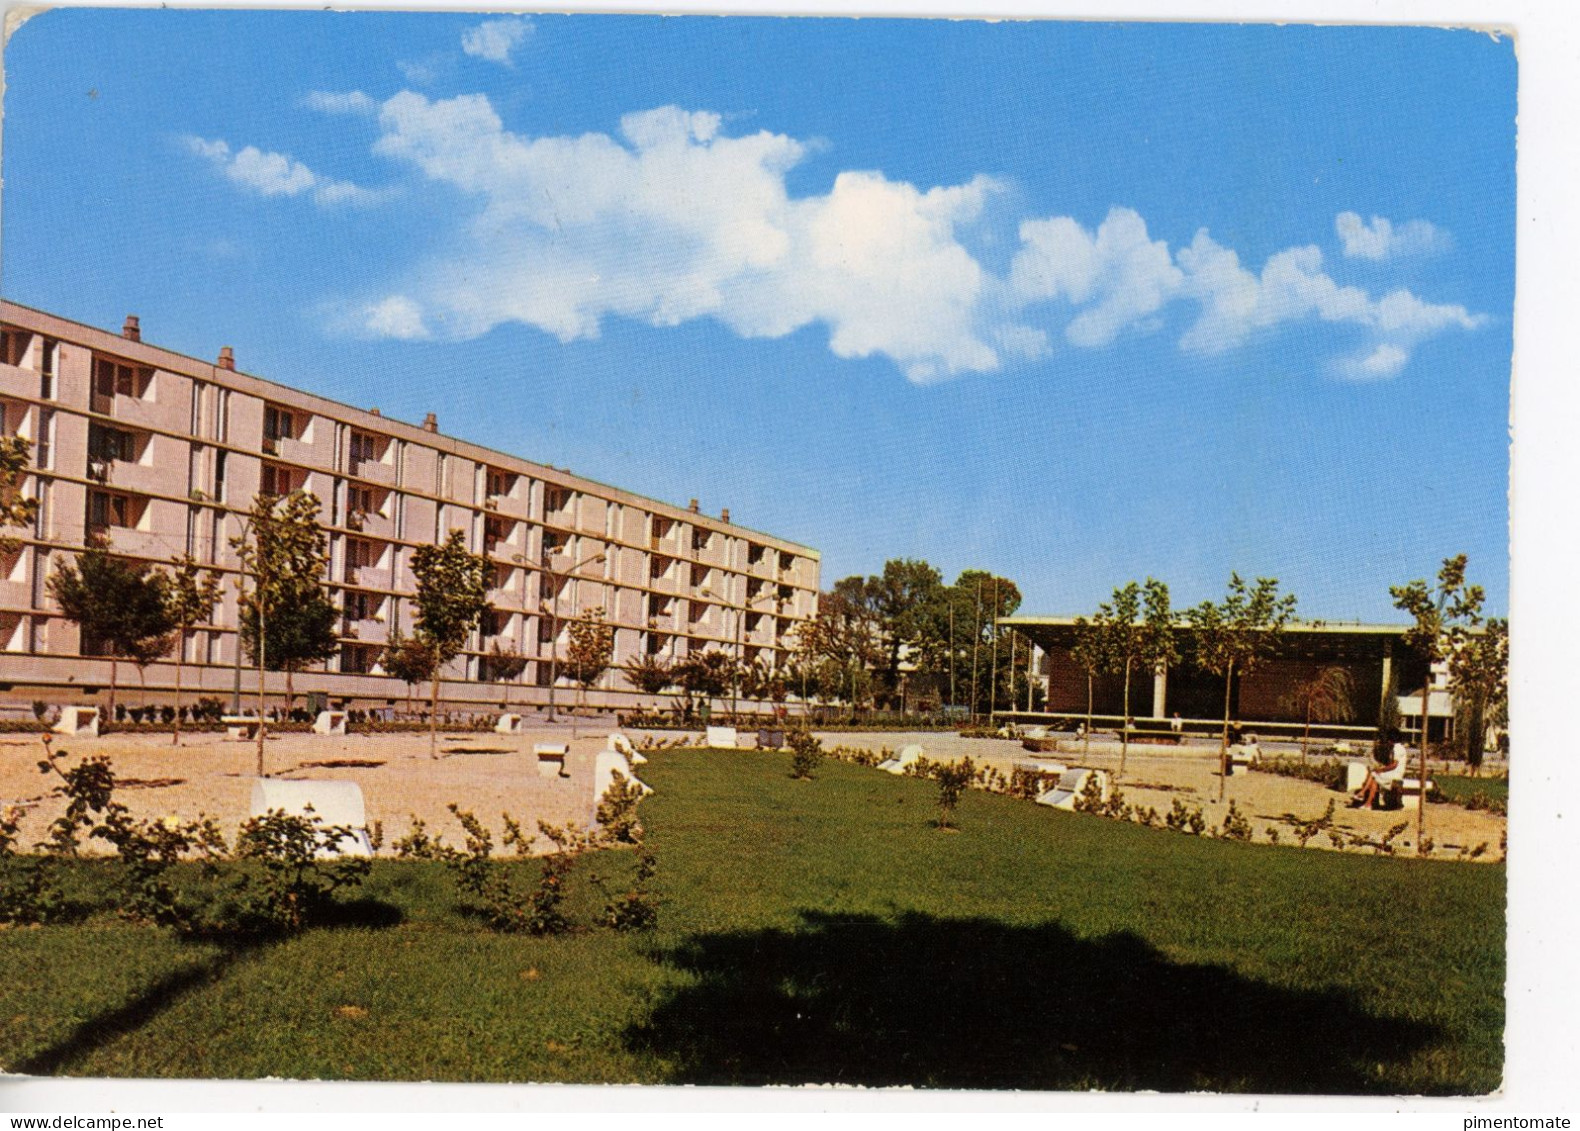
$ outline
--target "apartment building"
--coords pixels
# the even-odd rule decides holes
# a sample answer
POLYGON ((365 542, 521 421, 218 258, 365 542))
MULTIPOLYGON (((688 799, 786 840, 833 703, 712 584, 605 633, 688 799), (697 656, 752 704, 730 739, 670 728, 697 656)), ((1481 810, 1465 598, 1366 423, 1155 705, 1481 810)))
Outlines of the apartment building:
MULTIPOLYGON (((305 489, 319 498, 332 557, 327 583, 342 614, 339 653, 320 670, 297 674, 294 686, 361 709, 398 705, 408 689, 380 671, 380 654, 393 632, 414 630, 412 552, 459 528, 473 550, 494 563, 493 611, 446 673, 440 695, 451 707, 487 709, 546 700, 555 655, 564 657, 570 620, 596 607, 615 628, 615 662, 587 700, 602 707, 653 701, 632 692, 619 666, 648 653, 672 659, 713 647, 771 667, 784 663, 796 622, 815 614, 820 566, 817 551, 701 513, 697 502, 677 507, 444 435, 433 414, 417 427, 243 373, 227 346, 211 364, 143 343, 138 318, 129 315, 119 336, 10 303, 0 303, 0 432, 32 441, 34 468, 23 489, 40 503, 36 521, 0 559, 0 703, 91 701, 109 684, 109 663, 53 606, 45 584, 52 566, 102 536, 117 554, 164 564, 183 551, 226 574, 225 595, 212 624, 200 626, 185 643, 183 687, 195 694, 231 697, 238 682, 255 690, 256 674, 241 679, 237 631, 239 562, 232 545, 255 496, 305 489), (511 686, 491 680, 487 656, 496 645, 528 657, 527 669, 511 686)), ((174 687, 174 657, 121 680, 159 702, 174 687)), ((283 675, 269 674, 271 691, 283 692, 283 675)))

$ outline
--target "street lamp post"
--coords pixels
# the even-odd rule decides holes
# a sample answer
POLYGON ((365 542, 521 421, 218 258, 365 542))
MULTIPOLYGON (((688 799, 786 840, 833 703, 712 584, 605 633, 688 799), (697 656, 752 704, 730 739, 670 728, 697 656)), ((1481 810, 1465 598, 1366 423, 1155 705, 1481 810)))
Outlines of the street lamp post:
POLYGON ((559 618, 557 611, 559 596, 559 583, 570 578, 583 567, 605 560, 606 554, 601 552, 583 559, 564 570, 556 570, 549 564, 552 552, 544 554, 541 569, 556 582, 555 593, 550 601, 540 603, 541 610, 550 617, 551 637, 551 666, 548 703, 549 709, 549 721, 556 721, 555 692, 558 675, 558 640, 559 618))

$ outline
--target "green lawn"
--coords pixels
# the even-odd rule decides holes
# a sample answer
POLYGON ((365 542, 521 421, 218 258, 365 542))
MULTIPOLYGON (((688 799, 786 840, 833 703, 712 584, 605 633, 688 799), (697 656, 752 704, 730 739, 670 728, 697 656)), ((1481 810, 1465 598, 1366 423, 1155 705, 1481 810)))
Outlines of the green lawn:
MULTIPOLYGON (((1200 840, 972 792, 961 802, 958 833, 933 828, 933 784, 825 761, 815 782, 791 781, 781 754, 673 752, 655 755, 643 774, 659 791, 643 805, 664 903, 657 932, 540 939, 492 934, 465 910, 444 870, 425 863, 381 862, 340 925, 249 948, 187 942, 99 914, 73 924, 0 932, 0 1060, 7 1071, 101 1075, 749 1084, 821 1082, 1000 1088, 1467 1093, 1496 1089, 1502 1076, 1504 867, 1390 859, 1200 840)), ((589 862, 604 873, 630 867, 628 851, 589 862)))
POLYGON ((1507 805, 1509 793, 1509 779, 1505 777, 1452 775, 1440 774, 1433 777, 1438 788, 1448 801, 1463 804, 1466 800, 1479 794, 1484 797, 1507 805))

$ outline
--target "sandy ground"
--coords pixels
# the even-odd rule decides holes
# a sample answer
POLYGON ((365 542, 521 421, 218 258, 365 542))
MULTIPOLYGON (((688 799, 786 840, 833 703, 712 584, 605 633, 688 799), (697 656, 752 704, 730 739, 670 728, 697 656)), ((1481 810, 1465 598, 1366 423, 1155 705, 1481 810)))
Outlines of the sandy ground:
MULTIPOLYGON (((429 759, 426 734, 333 737, 292 734, 269 739, 265 756, 272 777, 347 780, 361 785, 369 823, 383 822, 385 847, 407 832, 414 814, 458 845, 462 831, 445 806, 452 801, 472 810, 499 836, 503 810, 534 830, 537 821, 590 823, 594 814, 593 762, 611 729, 607 720, 565 724, 530 723, 526 734, 508 737, 485 733, 441 732, 438 760, 429 759), (531 749, 534 742, 569 743, 566 777, 541 776, 531 749)), ((1226 801, 1219 803, 1216 748, 1132 746, 1121 785, 1127 802, 1166 813, 1177 796, 1188 806, 1200 805, 1210 826, 1220 823, 1231 799, 1253 824, 1255 841, 1266 842, 1268 827, 1279 827, 1283 843, 1292 843, 1291 831, 1277 819, 1287 812, 1305 818, 1320 816, 1330 798, 1338 800, 1338 824, 1345 831, 1377 837, 1406 819, 1410 827, 1394 842, 1403 854, 1414 853, 1415 813, 1346 809, 1346 797, 1315 784, 1264 773, 1242 773, 1228 779, 1226 801)), ((54 744, 74 755, 107 754, 122 785, 117 797, 139 816, 214 817, 230 837, 248 815, 256 768, 256 745, 200 733, 173 747, 168 735, 58 738, 54 744)), ((1119 763, 1119 744, 1094 740, 1088 752, 1072 739, 1061 754, 1031 755, 1013 740, 961 738, 947 733, 821 733, 824 744, 893 750, 914 741, 935 761, 968 757, 1009 773, 1015 763, 1037 758, 1116 771, 1119 763)), ((56 780, 37 771, 44 747, 33 735, 0 737, 0 803, 25 807, 21 844, 38 842, 65 804, 51 793, 56 780)), ((1485 860, 1499 859, 1506 818, 1447 804, 1429 804, 1426 829, 1439 857, 1486 844, 1485 860)), ((679 735, 635 730, 632 740, 679 735)), ((1310 844, 1330 848, 1325 835, 1310 844)))

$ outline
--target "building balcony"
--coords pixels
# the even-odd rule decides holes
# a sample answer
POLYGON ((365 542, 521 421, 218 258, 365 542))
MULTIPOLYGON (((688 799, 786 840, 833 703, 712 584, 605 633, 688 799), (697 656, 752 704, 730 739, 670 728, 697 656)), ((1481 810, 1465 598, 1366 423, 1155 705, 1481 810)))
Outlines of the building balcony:
POLYGON ((343 569, 343 584, 359 588, 386 589, 390 587, 390 572, 387 567, 377 566, 348 566, 343 569))
POLYGON ((28 581, 22 581, 0 580, 0 608, 8 608, 18 610, 32 609, 32 586, 28 581))
POLYGON ((117 488, 147 494, 166 492, 172 488, 172 478, 168 467, 123 460, 110 460, 104 468, 105 473, 102 479, 95 475, 96 465, 102 465, 102 461, 90 461, 88 477, 117 488))
POLYGON ((114 526, 91 526, 88 534, 107 538, 112 553, 157 561, 168 561, 185 549, 184 534, 162 534, 130 527, 114 526))
POLYGON ((383 620, 375 618, 345 620, 342 625, 341 636, 361 643, 383 645, 389 640, 388 626, 383 620))
MULTIPOLYGON (((289 462, 306 464, 319 462, 315 457, 315 446, 300 439, 289 437, 281 437, 274 441, 274 450, 271 454, 277 455, 281 459, 289 462)), ((265 440, 265 450, 268 451, 269 440, 265 440)))
POLYGON ((350 511, 345 518, 345 528, 351 531, 386 540, 393 540, 395 525, 394 520, 376 512, 350 511))
POLYGON ((145 398, 117 392, 113 397, 96 397, 97 404, 93 407, 107 410, 107 414, 130 425, 172 431, 183 431, 186 423, 178 405, 165 403, 155 398, 145 398))
POLYGON ((393 487, 395 481, 395 469, 393 465, 374 460, 355 460, 348 466, 348 474, 364 481, 393 487))

